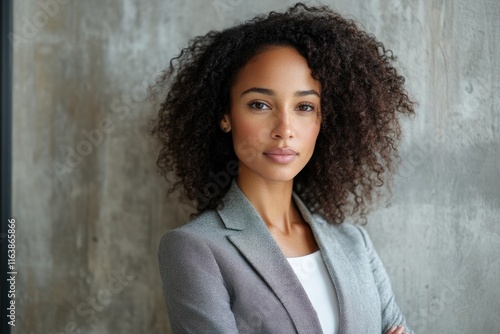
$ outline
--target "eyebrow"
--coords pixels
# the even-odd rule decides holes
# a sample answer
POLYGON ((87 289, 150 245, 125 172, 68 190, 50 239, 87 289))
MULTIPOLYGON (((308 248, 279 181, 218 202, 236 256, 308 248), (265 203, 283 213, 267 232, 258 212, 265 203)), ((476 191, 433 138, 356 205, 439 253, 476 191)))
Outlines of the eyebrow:
MULTIPOLYGON (((271 96, 275 96, 276 94, 273 90, 265 88, 255 87, 251 87, 253 88, 248 89, 241 93, 240 97, 241 96, 252 92, 259 93, 271 96)), ((295 97, 301 97, 311 95, 315 95, 320 98, 320 94, 317 91, 313 90, 306 90, 304 91, 296 91, 294 94, 295 97)))

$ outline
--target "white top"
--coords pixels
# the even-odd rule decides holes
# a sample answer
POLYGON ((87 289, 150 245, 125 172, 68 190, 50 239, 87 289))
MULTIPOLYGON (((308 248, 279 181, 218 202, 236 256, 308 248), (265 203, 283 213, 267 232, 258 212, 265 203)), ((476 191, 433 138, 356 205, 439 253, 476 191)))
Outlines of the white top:
POLYGON ((319 250, 315 252, 301 257, 287 258, 287 259, 302 285, 316 311, 324 334, 339 334, 339 306, 336 292, 324 262, 319 250))

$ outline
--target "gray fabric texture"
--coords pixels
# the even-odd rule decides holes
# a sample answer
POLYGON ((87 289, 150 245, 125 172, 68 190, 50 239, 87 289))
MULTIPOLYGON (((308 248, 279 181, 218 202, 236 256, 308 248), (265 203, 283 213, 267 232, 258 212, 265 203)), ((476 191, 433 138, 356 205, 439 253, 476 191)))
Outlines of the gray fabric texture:
MULTIPOLYGON (((260 333, 279 334, 302 333, 309 334, 322 333, 318 318, 300 282, 258 213, 234 181, 224 199, 223 209, 205 212, 187 224, 166 233, 160 241, 159 254, 159 264, 168 313, 173 333, 260 333)), ((362 227, 348 223, 334 226, 318 215, 313 215, 294 192, 293 199, 303 218, 311 227, 337 293, 340 312, 340 334, 384 333, 393 325, 406 325, 405 319, 396 303, 386 271, 366 232, 362 227)))

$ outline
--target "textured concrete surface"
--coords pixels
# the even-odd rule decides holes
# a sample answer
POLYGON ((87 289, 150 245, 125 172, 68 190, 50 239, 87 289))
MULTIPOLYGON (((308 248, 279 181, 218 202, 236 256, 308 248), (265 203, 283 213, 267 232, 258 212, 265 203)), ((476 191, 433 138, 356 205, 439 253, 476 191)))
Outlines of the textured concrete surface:
MULTIPOLYGON (((293 1, 191 0, 150 1, 128 0, 108 1, 42 0, 14 2, 14 148, 13 210, 17 223, 17 321, 14 333, 169 333, 157 266, 156 253, 159 237, 168 229, 180 224, 187 216, 188 206, 166 196, 166 184, 155 174, 155 149, 145 130, 153 111, 145 98, 145 88, 190 37, 227 26, 273 9, 283 9, 293 1)), ((500 69, 500 3, 496 1, 378 0, 356 1, 325 1, 346 15, 351 15, 395 52, 414 98, 420 102, 416 119, 405 122, 406 134, 402 149, 404 161, 395 183, 392 204, 373 213, 367 226, 390 274, 398 301, 417 333, 500 333, 500 178, 499 107, 500 69)))

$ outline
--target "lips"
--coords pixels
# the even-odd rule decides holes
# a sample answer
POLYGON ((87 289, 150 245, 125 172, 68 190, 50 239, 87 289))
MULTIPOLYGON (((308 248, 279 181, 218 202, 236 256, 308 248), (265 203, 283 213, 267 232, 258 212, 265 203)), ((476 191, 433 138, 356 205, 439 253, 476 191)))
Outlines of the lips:
POLYGON ((292 162, 297 157, 298 153, 294 150, 290 148, 276 148, 263 152, 265 156, 271 160, 277 163, 281 163, 284 164, 292 162))

